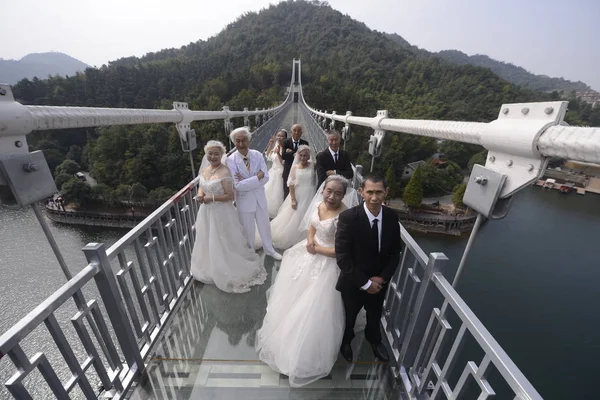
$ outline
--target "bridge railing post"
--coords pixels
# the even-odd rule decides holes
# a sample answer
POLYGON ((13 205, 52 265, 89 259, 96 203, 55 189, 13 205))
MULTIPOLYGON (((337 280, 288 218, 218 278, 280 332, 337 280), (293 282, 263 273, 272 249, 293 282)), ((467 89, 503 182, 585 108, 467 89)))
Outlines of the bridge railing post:
POLYGON ((130 322, 125 309, 125 304, 118 288, 116 279, 112 271, 111 265, 108 259, 104 244, 98 243, 90 243, 82 249, 89 263, 98 267, 100 272, 94 277, 100 295, 104 304, 123 354, 130 370, 136 375, 140 373, 144 368, 144 363, 130 322))

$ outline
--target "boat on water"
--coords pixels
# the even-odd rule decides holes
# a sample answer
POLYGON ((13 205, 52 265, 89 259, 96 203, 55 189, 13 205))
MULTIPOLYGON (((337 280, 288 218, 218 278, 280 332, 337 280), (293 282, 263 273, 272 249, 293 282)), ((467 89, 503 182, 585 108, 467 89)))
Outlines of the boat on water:
POLYGON ((567 183, 561 185, 559 189, 561 193, 567 194, 572 192, 576 190, 575 189, 574 183, 569 182, 565 182, 567 183))
POLYGON ((556 182, 556 180, 551 178, 547 178, 543 185, 543 188, 548 189, 553 189, 556 182))

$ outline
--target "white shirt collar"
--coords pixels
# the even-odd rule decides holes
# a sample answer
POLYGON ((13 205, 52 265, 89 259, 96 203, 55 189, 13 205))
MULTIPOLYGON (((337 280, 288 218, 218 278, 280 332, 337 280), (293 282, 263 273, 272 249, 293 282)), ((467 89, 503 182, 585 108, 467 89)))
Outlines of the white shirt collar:
MULTIPOLYGON (((363 206, 370 223, 372 226, 374 218, 377 218, 380 223, 382 220, 382 213, 383 205, 380 209, 380 211, 378 215, 376 216, 373 215, 368 209, 365 202, 363 202, 363 206)), ((378 225, 381 226, 381 225, 382 224, 378 225)))
POLYGON ((333 158, 335 159, 335 154, 338 154, 338 159, 339 157, 339 148, 337 152, 334 152, 329 146, 328 149, 330 152, 333 158))

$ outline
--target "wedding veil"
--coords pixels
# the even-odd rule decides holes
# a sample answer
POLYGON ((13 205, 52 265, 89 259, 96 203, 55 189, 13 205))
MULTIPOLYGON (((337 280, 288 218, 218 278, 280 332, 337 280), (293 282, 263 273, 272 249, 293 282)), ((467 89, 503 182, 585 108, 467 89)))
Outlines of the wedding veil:
POLYGON ((347 208, 351 208, 359 204, 358 192, 353 188, 351 186, 351 182, 341 175, 332 175, 324 181, 318 189, 309 206, 299 226, 299 230, 302 232, 307 232, 310 225, 310 220, 318 205, 323 199, 323 191, 328 180, 337 179, 347 182, 347 190, 342 202, 347 208))
MULTIPOLYGON (((309 153, 309 158, 308 162, 309 164, 308 168, 312 168, 314 171, 316 163, 314 152, 308 145, 300 145, 297 150, 294 156, 294 160, 291 166, 290 174, 286 183, 288 186, 292 185, 296 185, 296 170, 295 166, 299 163, 299 157, 300 153, 306 149, 308 149, 309 153)), ((316 172, 313 177, 313 179, 316 179, 316 172)))

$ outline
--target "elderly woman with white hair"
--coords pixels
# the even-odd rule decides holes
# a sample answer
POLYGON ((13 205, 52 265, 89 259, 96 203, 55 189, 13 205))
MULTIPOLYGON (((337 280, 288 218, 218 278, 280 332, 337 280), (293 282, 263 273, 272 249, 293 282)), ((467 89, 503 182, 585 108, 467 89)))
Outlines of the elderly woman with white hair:
POLYGON ((239 293, 250 291, 250 286, 264 284, 267 274, 256 253, 247 247, 246 243, 237 213, 232 203, 234 197, 233 178, 228 168, 223 162, 226 155, 225 146, 219 141, 209 140, 204 148, 205 156, 199 173, 200 177, 197 199, 200 205, 196 221, 196 237, 191 258, 191 271, 194 278, 207 284, 213 284, 223 291, 239 293))
POLYGON ((271 222, 271 228, 274 247, 281 249, 286 249, 291 247, 305 238, 305 230, 301 229, 301 224, 304 216, 310 204, 316 190, 316 181, 315 162, 313 153, 311 149, 308 145, 300 145, 295 155, 294 162, 291 168, 287 183, 289 188, 289 193, 279 210, 276 217, 271 222))

